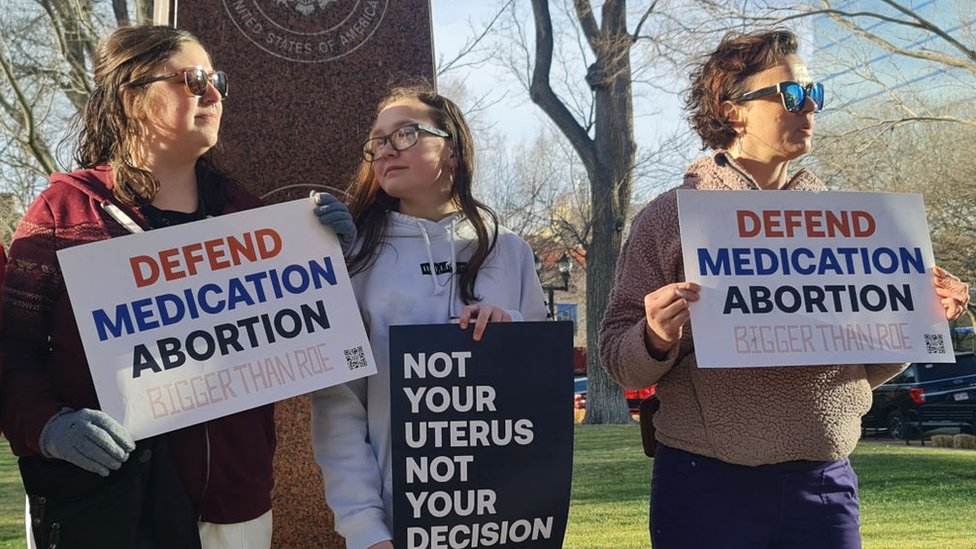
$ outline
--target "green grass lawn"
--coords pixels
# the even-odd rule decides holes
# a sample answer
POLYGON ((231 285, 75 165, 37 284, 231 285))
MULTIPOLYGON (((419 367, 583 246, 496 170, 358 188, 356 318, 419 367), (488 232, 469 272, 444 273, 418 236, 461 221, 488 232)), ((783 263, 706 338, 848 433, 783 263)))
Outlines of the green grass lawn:
POLYGON ((24 511, 25 497, 16 461, 10 452, 9 446, 5 439, 0 439, 0 549, 19 549, 25 547, 24 536, 24 511))
MULTIPOLYGON (((976 451, 885 444, 860 443, 851 460, 860 480, 863 549, 976 549, 976 451)), ((638 426, 599 426, 577 425, 576 432, 573 491, 565 549, 634 549, 649 547, 647 527, 651 460, 643 456, 638 426)))
MULTIPOLYGON (((860 479, 862 530, 864 549, 976 549, 976 451, 870 443, 861 443, 851 458, 860 479)), ((647 524, 651 460, 643 456, 638 426, 599 426, 577 425, 573 491, 565 549, 636 549, 649 547, 647 524)), ((14 459, 4 441, 0 450, 0 549, 22 548, 23 493, 14 459)))

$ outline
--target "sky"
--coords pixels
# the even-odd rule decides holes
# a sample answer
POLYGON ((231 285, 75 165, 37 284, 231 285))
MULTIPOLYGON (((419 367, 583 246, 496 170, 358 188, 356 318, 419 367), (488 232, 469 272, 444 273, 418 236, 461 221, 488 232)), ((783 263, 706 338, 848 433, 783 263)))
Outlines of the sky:
MULTIPOLYGON (((484 66, 474 70, 461 69, 451 74, 463 78, 469 90, 504 89, 508 91, 507 97, 483 114, 497 128, 511 128, 514 134, 524 137, 524 141, 530 141, 546 124, 546 115, 529 100, 527 93, 505 69, 491 66, 484 66)), ((472 28, 483 28, 498 9, 496 0, 431 0, 434 50, 434 61, 453 58, 466 41, 475 34, 472 28)), ((680 99, 676 96, 645 92, 634 99, 635 129, 638 142, 646 144, 653 143, 672 132, 676 128, 684 129, 688 126, 681 112, 680 99)), ((532 21, 525 22, 527 34, 533 32, 532 21)))
MULTIPOLYGON (((464 44, 474 33, 472 26, 483 26, 490 20, 496 9, 496 2, 489 0, 470 0, 462 2, 454 0, 431 0, 434 53, 435 64, 441 60, 453 58, 464 44)), ((508 98, 488 111, 487 116, 494 122, 503 127, 513 127, 522 128, 526 131, 537 131, 545 116, 536 106, 529 101, 527 95, 502 68, 486 66, 477 70, 459 69, 452 74, 466 81, 465 85, 475 93, 479 90, 505 88, 509 91, 508 98)))

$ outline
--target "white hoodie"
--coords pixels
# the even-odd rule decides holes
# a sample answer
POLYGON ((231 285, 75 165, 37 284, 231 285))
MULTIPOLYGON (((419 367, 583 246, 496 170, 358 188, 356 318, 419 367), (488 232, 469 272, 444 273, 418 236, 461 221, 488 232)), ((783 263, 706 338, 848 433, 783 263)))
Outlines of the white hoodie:
MULTIPOLYGON (((321 390, 313 395, 312 424, 315 455, 324 477, 327 500, 335 515, 336 530, 345 537, 348 549, 363 549, 392 537, 392 465, 391 460, 389 327, 393 325, 446 323, 457 320, 463 307, 458 286, 457 265, 468 260, 476 245, 476 235, 470 222, 460 213, 435 222, 394 212, 390 214, 386 242, 379 247, 377 260, 369 269, 354 276, 352 284, 377 364, 378 374, 342 385, 321 390)), ((544 297, 534 266, 533 252, 523 240, 509 230, 499 227, 498 241, 492 253, 480 269, 475 286, 475 294, 483 303, 503 308, 516 320, 544 320, 546 316, 544 297)))

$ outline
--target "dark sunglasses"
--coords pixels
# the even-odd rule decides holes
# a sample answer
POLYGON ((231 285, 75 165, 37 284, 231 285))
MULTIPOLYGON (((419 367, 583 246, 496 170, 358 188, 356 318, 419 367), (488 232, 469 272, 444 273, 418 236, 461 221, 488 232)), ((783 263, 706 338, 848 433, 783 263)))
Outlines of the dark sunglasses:
POLYGON ((208 85, 212 84, 222 99, 226 99, 228 92, 227 74, 222 71, 216 71, 210 74, 203 67, 188 67, 169 74, 147 78, 130 83, 130 87, 144 86, 155 82, 167 80, 182 75, 186 92, 192 96, 201 97, 207 93, 208 85))
POLYGON ((786 81, 744 94, 736 102, 745 102, 775 94, 781 94, 783 104, 787 111, 794 113, 802 111, 808 97, 815 103, 815 112, 819 112, 823 109, 824 101, 824 87, 822 83, 816 82, 804 85, 791 81, 786 81))

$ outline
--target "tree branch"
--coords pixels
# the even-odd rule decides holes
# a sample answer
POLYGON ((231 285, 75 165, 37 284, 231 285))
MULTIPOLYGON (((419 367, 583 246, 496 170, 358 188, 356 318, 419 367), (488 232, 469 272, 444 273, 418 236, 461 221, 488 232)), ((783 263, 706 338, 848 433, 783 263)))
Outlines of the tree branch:
POLYGON ((126 0, 112 0, 112 6, 116 21, 121 26, 129 25, 131 22, 128 12, 128 4, 126 0))
MULTIPOLYGON (((906 49, 896 45, 839 14, 829 14, 839 24, 846 27, 871 42, 892 53, 906 57, 929 61, 965 70, 976 73, 976 63, 969 62, 946 55, 906 49)), ((901 20, 878 16, 881 19, 905 26, 916 28, 941 36, 946 33, 940 29, 938 33, 933 29, 926 28, 922 25, 901 20)), ((963 47, 962 51, 971 59, 976 60, 976 57, 971 57, 971 51, 963 47)))
POLYGON ((881 0, 886 4, 917 21, 920 27, 938 36, 968 57, 971 60, 976 61, 976 51, 968 48, 949 34, 940 27, 932 23, 914 11, 904 7, 893 0, 881 0))
POLYGON ((32 107, 18 81, 11 61, 6 52, 6 42, 0 37, 0 67, 13 92, 14 100, 10 110, 11 114, 20 124, 26 136, 25 143, 38 162, 49 174, 57 171, 56 163, 47 145, 38 134, 37 127, 32 107))
POLYGON ((859 11, 853 12, 830 8, 807 10, 777 19, 777 23, 819 15, 826 15, 871 41, 894 53, 911 57, 943 63, 976 72, 976 66, 969 63, 963 63, 948 56, 912 52, 895 46, 874 33, 868 31, 853 21, 858 18, 869 18, 919 30, 938 36, 969 59, 976 63, 976 51, 967 47, 937 25, 920 16, 918 13, 891 0, 881 0, 886 4, 911 18, 913 22, 871 11, 859 11))
POLYGON ((593 141, 552 89, 549 78, 554 48, 552 23, 547 0, 532 0, 533 12, 536 30, 536 40, 535 63, 530 86, 530 97, 550 118, 568 139, 581 158, 589 173, 595 173, 597 162, 593 141))
MULTIPOLYGON (((852 12, 831 8, 805 10, 794 14, 781 17, 775 19, 774 23, 777 24, 792 20, 806 18, 819 15, 824 15, 852 19, 863 17, 872 18, 887 22, 905 26, 909 26, 921 29, 920 25, 908 22, 904 20, 874 12, 865 11, 861 12, 852 12)), ((757 21, 769 20, 765 17, 752 18, 757 21)))
POLYGON ((455 57, 443 64, 437 71, 437 76, 440 76, 451 70, 462 66, 475 65, 480 64, 480 62, 476 63, 461 65, 457 65, 458 62, 471 53, 475 49, 494 27, 503 14, 516 0, 508 0, 492 18, 480 34, 464 45, 455 57))
MULTIPOLYGON (((38 4, 43 8, 51 23, 60 50, 64 59, 69 65, 67 82, 61 82, 60 86, 69 100, 77 111, 83 110, 88 97, 93 90, 85 63, 85 52, 95 46, 90 44, 86 45, 86 39, 78 21, 81 17, 81 13, 67 14, 62 10, 65 6, 59 2, 52 3, 51 0, 38 0, 38 4), (77 27, 73 30, 77 38, 69 39, 67 30, 65 26, 65 21, 72 22, 77 27)), ((79 12, 84 8, 78 7, 79 12)))
POLYGON ((580 22, 580 26, 592 50, 599 56, 599 52, 601 39, 601 33, 598 26, 591 6, 589 0, 573 0, 574 7, 576 11, 577 18, 580 22))
POLYGON ((640 34, 642 27, 646 21, 655 9, 659 0, 654 0, 648 8, 644 13, 640 19, 631 37, 632 41, 636 42, 640 38, 640 34))

